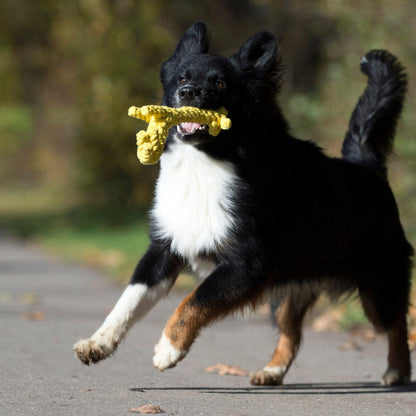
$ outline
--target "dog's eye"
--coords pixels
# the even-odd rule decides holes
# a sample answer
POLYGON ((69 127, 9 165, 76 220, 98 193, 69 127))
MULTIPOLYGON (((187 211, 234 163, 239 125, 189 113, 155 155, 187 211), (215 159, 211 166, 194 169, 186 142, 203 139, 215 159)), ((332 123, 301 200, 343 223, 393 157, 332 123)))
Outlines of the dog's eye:
POLYGON ((179 84, 185 84, 187 82, 187 78, 184 77, 180 77, 179 80, 179 84))
POLYGON ((222 89, 225 87, 225 83, 221 80, 217 80, 215 84, 217 88, 222 89))

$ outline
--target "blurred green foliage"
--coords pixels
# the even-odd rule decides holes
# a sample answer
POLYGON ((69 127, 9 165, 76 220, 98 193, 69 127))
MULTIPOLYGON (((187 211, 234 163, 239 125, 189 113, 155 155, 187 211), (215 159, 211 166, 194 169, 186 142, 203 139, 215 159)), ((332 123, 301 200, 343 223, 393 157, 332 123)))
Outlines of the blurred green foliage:
POLYGON ((416 2, 412 0, 327 1, 277 0, 155 0, 151 1, 139 0, 3 0, 0 5, 0 188, 22 187, 53 189, 57 197, 74 205, 117 211, 149 206, 158 167, 142 167, 136 159, 135 133, 144 126, 127 116, 128 106, 159 103, 162 91, 159 82, 159 65, 171 54, 181 33, 196 20, 204 20, 213 31, 212 51, 222 54, 232 54, 255 31, 266 29, 272 31, 280 41, 286 79, 280 100, 296 135, 316 141, 332 155, 338 155, 351 112, 367 81, 359 70, 360 57, 371 48, 387 48, 398 56, 407 68, 410 80, 409 94, 396 139, 396 157, 392 160, 390 172, 392 183, 398 197, 405 225, 416 244, 416 139, 415 93, 416 77, 416 2))

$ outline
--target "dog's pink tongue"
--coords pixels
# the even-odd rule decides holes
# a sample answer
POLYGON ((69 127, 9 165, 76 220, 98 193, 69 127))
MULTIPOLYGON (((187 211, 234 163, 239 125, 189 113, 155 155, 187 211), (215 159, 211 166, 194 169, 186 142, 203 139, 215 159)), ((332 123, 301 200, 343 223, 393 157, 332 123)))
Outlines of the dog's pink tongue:
POLYGON ((181 123, 180 126, 182 130, 183 133, 188 134, 192 134, 196 132, 201 126, 200 124, 196 123, 184 122, 186 123, 181 123))

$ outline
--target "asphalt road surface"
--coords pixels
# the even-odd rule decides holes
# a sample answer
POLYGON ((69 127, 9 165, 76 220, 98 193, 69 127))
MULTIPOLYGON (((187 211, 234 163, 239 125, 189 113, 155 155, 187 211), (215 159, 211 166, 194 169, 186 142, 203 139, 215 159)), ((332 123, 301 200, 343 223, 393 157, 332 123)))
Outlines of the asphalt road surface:
MULTIPOLYGON (((387 388, 380 385, 380 379, 386 365, 386 344, 384 340, 368 342, 357 339, 346 333, 318 333, 306 329, 301 350, 287 377, 285 387, 254 387, 249 384, 249 376, 220 375, 206 372, 207 367, 219 363, 236 366, 252 371, 263 367, 270 357, 275 345, 277 334, 264 316, 253 315, 248 318, 234 317, 218 323, 205 330, 188 355, 176 368, 161 373, 152 367, 152 352, 168 317, 184 295, 174 291, 169 298, 159 303, 131 332, 114 357, 91 367, 82 366, 73 356, 72 345, 76 340, 92 335, 123 290, 94 271, 66 264, 47 256, 36 249, 2 235, 0 242, 0 415, 129 415, 131 409, 152 403, 169 415, 244 416, 289 415, 300 416, 377 415, 416 416, 416 381, 404 387, 387 388)), ((413 366, 416 357, 413 352, 413 366)))

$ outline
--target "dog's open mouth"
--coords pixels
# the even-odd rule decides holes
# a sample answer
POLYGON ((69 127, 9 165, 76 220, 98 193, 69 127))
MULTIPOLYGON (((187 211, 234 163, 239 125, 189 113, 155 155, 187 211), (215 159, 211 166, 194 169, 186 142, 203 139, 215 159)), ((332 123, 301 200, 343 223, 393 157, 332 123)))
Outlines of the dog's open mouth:
POLYGON ((182 123, 177 126, 177 130, 180 135, 184 137, 198 135, 207 134, 208 132, 208 126, 206 125, 202 125, 198 123, 184 122, 186 123, 182 123))

